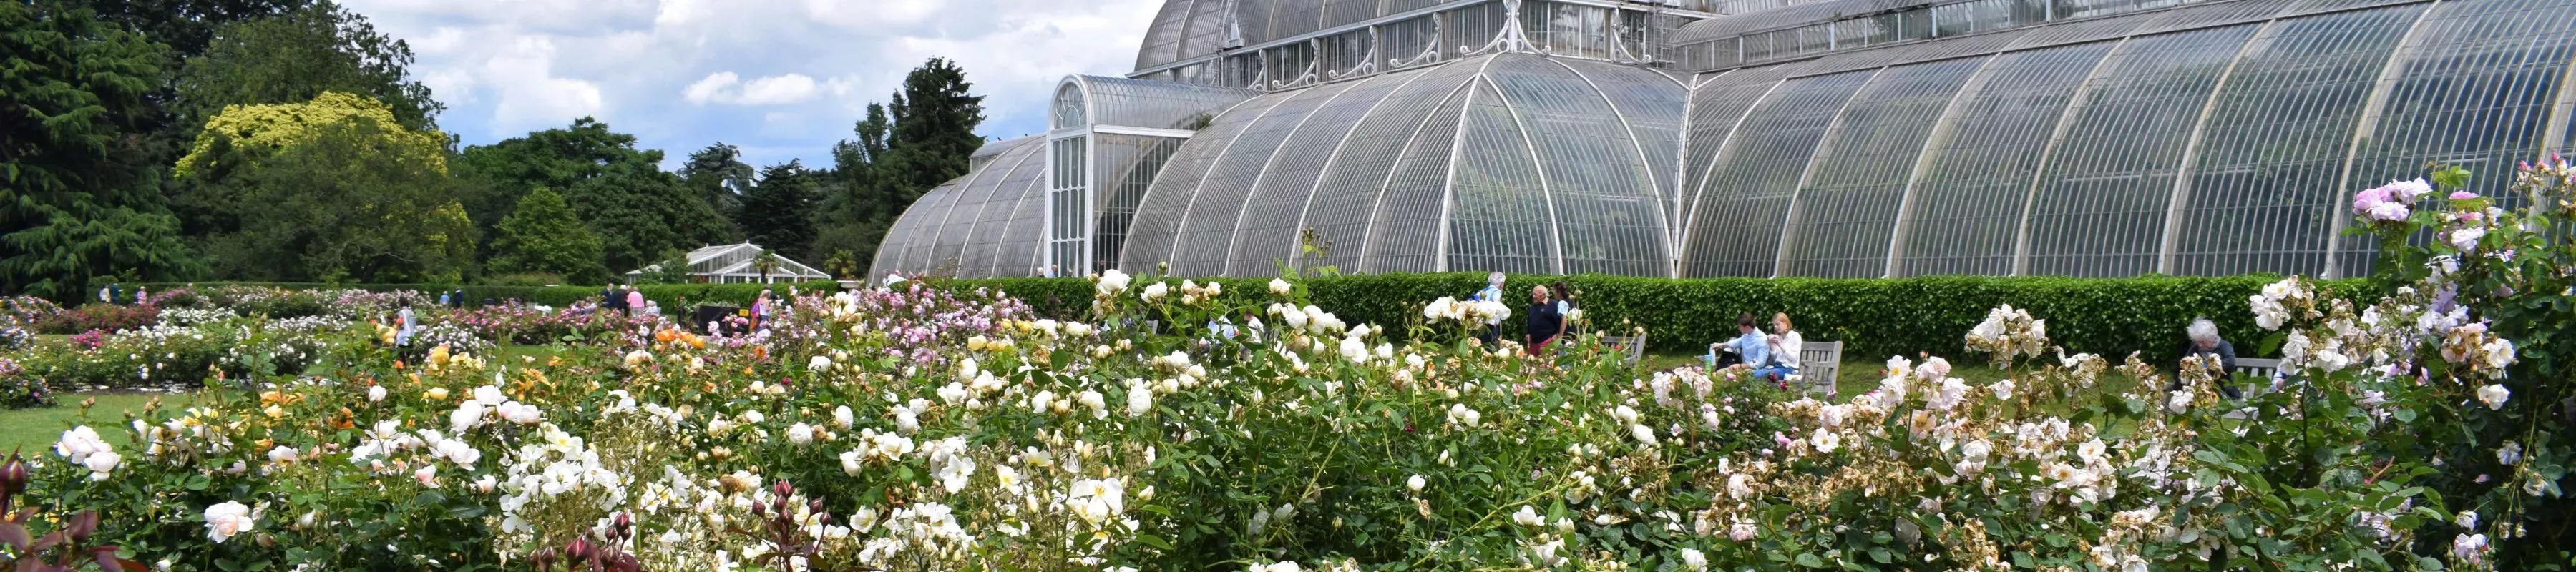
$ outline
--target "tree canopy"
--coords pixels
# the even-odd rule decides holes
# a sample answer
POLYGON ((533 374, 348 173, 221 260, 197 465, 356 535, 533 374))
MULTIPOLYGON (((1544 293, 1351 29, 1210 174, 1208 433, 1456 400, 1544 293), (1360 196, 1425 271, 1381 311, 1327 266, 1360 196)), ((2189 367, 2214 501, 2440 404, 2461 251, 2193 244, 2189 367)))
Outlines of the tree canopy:
POLYGON ((61 4, 0 2, 0 75, 0 183, 0 257, 0 287, 54 297, 75 296, 102 281, 122 279, 164 279, 191 274, 196 264, 177 234, 178 222, 159 206, 157 187, 159 176, 150 148, 131 135, 146 129, 156 111, 151 100, 161 75, 162 48, 143 37, 120 30, 86 10, 61 4))
POLYGON ((561 275, 581 283, 606 282, 608 272, 602 265, 602 242, 574 213, 561 196, 550 189, 539 188, 520 200, 513 214, 499 223, 494 243, 495 254, 488 265, 496 273, 533 273, 561 275))
POLYGON ((408 78, 407 68, 415 59, 407 43, 377 32, 364 17, 326 0, 274 16, 228 23, 219 27, 203 55, 187 60, 175 79, 181 96, 175 109, 183 122, 199 124, 233 105, 302 102, 330 92, 365 95, 383 103, 397 122, 410 129, 435 130, 435 116, 445 108, 425 85, 408 78))

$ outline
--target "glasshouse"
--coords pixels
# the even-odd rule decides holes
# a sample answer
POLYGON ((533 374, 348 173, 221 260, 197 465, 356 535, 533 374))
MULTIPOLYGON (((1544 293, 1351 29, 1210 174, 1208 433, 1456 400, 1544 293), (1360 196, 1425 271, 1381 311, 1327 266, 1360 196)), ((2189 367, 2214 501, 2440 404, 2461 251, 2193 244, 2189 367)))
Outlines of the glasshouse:
MULTIPOLYGON (((2344 195, 2447 163, 2490 174, 2567 148, 2576 112, 2576 1, 2531 0, 1166 0, 1128 77, 1070 76, 1057 87, 1048 134, 987 144, 968 173, 911 204, 879 251, 873 271, 981 277, 1075 275, 1111 268, 1189 276, 1266 276, 1288 266, 1358 272, 1489 271, 1663 276, 2212 275, 2269 272, 2348 277, 2366 272, 2374 246, 2347 235, 2344 195)), ((2479 192, 2496 193, 2511 177, 2473 177, 2479 192)))

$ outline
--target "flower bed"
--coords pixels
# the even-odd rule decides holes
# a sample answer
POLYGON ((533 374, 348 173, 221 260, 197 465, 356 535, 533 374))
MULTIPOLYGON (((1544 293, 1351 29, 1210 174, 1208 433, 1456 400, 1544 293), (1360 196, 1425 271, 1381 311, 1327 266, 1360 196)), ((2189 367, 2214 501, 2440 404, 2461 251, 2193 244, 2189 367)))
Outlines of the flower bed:
MULTIPOLYGON (((253 391, 205 391, 188 408, 76 426, 34 467, 31 494, 53 512, 98 509, 94 539, 169 568, 813 570, 1794 569, 2533 569, 2559 555, 2568 436, 2560 411, 2568 326, 2565 228, 2576 202, 2555 202, 2530 225, 2480 198, 2388 191, 2363 211, 2392 243, 2387 295, 2358 299, 2298 278, 2270 282, 2244 298, 2244 319, 2283 338, 2283 379, 2231 381, 2262 388, 2240 402, 2222 398, 2213 359, 2167 364, 2064 350, 2054 336, 2072 325, 2040 308, 1994 307, 1949 335, 2009 375, 1982 385, 1952 377, 1947 359, 1889 359, 1878 388, 1837 403, 1797 397, 1729 371, 1637 371, 1590 332, 1543 356, 1471 340, 1490 308, 1442 301, 1413 305, 1399 326, 1352 320, 1314 303, 1307 283, 1179 282, 1112 273, 1089 280, 1080 320, 1041 319, 1019 298, 917 285, 794 298, 762 331, 704 337, 667 326, 584 335, 555 356, 506 358, 445 345, 413 360, 379 343, 332 344, 327 366, 294 374, 248 371, 253 391), (2421 226, 2485 230, 2471 240, 2405 246, 2421 226), (2414 210, 2391 221, 2388 201, 2414 210)), ((2525 175, 2534 198, 2567 201, 2576 173, 2555 164, 2525 175)))

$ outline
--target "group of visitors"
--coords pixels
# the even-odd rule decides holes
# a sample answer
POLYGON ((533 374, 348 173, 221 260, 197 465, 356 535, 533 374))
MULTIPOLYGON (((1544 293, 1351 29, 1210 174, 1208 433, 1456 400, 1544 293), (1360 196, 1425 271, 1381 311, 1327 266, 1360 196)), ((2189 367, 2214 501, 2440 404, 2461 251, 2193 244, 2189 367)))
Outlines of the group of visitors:
MULTIPOLYGON (((1537 355, 1571 330, 1575 307, 1572 288, 1562 280, 1552 284, 1532 286, 1530 310, 1525 313, 1525 329, 1522 344, 1528 355, 1537 355)), ((1487 285, 1468 298, 1469 302, 1503 302, 1502 288, 1506 277, 1502 272, 1489 273, 1487 285)), ((1489 346, 1498 342, 1502 334, 1501 325, 1502 315, 1487 316, 1485 328, 1478 333, 1479 341, 1489 346)))
MULTIPOLYGON (((128 299, 124 297, 121 283, 112 283, 98 290, 98 298, 101 303, 113 305, 128 299)), ((149 299, 149 295, 145 287, 138 286, 131 300, 136 304, 143 304, 149 299)))
POLYGON ((600 309, 622 312, 631 317, 658 316, 663 312, 656 301, 646 300, 642 293, 632 284, 621 286, 609 286, 604 288, 600 305, 600 309))
POLYGON ((1771 319, 1772 331, 1767 335, 1761 331, 1757 317, 1750 312, 1739 315, 1737 322, 1739 337, 1712 345, 1702 359, 1714 368, 1736 368, 1750 371, 1755 378, 1786 384, 1790 376, 1797 375, 1801 366, 1800 357, 1804 347, 1803 336, 1795 330, 1788 313, 1775 313, 1771 319))

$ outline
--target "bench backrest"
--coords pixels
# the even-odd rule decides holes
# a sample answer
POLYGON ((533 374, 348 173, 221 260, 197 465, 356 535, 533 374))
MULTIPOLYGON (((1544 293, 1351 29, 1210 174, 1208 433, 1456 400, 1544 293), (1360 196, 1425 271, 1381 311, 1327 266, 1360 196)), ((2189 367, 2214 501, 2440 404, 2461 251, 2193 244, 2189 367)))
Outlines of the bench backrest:
POLYGON ((1807 340, 1803 344, 1799 355, 1801 385, 1808 393, 1820 393, 1830 396, 1837 394, 1836 387, 1844 342, 1807 340))
POLYGON ((2269 379, 2277 373, 2279 368, 2279 359, 2251 358, 2238 358, 2236 362, 2236 368, 2233 372, 2261 379, 2269 379))
POLYGON ((1601 336, 1601 342, 1605 345, 1619 351, 1622 355, 1623 362, 1627 365, 1635 365, 1642 359, 1646 345, 1646 338, 1643 334, 1638 336, 1601 336))

